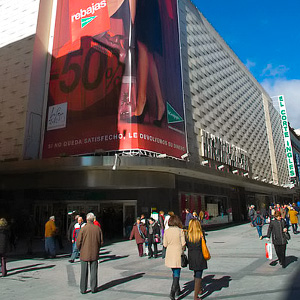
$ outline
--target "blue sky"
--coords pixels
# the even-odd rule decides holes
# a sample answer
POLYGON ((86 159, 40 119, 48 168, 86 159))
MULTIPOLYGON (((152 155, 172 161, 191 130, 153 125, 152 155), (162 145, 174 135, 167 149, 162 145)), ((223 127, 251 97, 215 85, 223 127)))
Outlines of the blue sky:
POLYGON ((274 0, 226 0, 192 0, 192 1, 247 67, 257 80, 266 90, 270 96, 282 94, 285 96, 288 116, 291 126, 296 129, 300 127, 300 26, 300 0, 288 0, 284 1, 274 0))

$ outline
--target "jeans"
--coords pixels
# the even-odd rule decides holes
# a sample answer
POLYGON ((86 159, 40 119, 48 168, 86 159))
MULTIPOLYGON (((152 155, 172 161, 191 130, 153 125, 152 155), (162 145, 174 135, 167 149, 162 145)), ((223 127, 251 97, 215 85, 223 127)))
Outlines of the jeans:
POLYGON ((263 236, 262 235, 262 226, 256 226, 259 237, 263 236))
POLYGON ((197 278, 202 278, 203 270, 194 270, 194 277, 197 278))
POLYGON ((174 277, 180 278, 181 268, 172 268, 173 276, 174 277))
POLYGON ((53 257, 55 257, 56 253, 55 244, 55 238, 53 237, 46 237, 45 240, 45 250, 47 255, 53 257))
POLYGON ((72 251, 71 258, 69 259, 74 260, 79 257, 79 251, 76 245, 76 242, 74 242, 72 246, 72 251))

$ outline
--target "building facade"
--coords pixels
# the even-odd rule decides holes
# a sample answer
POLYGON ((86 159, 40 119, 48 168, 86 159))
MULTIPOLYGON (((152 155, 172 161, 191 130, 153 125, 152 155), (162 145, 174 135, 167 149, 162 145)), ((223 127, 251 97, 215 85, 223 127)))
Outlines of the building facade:
MULTIPOLYGON (((142 213, 150 214, 154 210, 175 211, 178 215, 187 207, 198 212, 202 210, 207 211, 211 217, 204 222, 212 224, 246 220, 247 206, 254 203, 261 210, 271 203, 292 201, 293 191, 282 186, 289 182, 289 178, 279 114, 273 106, 270 97, 190 0, 162 1, 158 7, 160 16, 168 16, 160 24, 162 50, 149 55, 156 65, 162 92, 165 98, 165 112, 159 116, 159 98, 153 72, 149 76, 153 82, 147 90, 148 106, 145 119, 131 117, 130 122, 124 121, 128 113, 126 107, 131 105, 131 93, 138 95, 141 84, 139 60, 142 55, 141 41, 131 43, 131 29, 138 31, 129 21, 131 8, 128 0, 94 2, 72 14, 71 2, 64 0, 28 0, 26 6, 20 8, 19 1, 13 0, 1 6, 1 12, 5 12, 5 17, 0 18, 1 26, 0 63, 2 67, 0 82, 1 95, 0 126, 0 184, 1 215, 11 216, 17 206, 21 218, 32 213, 40 229, 49 215, 55 214, 64 231, 70 221, 69 211, 85 212, 94 211, 98 216, 108 237, 121 236, 124 231, 123 224, 127 218, 133 218, 142 213), (98 10, 106 7, 110 24, 104 31, 116 34, 114 40, 102 35, 81 36, 62 46, 60 31, 75 35, 72 22, 98 10), (56 118, 62 116, 62 112, 68 112, 68 119, 55 122, 49 117, 54 110, 56 118), (78 71, 80 63, 73 57, 79 53, 89 64, 78 71), (54 84, 59 67, 63 78, 58 86, 54 84), (63 18, 69 12, 71 24, 61 25, 63 18), (124 38, 124 49, 117 45, 117 35, 124 38), (64 102, 55 96, 59 87, 63 93, 64 102), (79 80, 87 91, 76 90, 79 80), (109 131, 105 131, 106 124, 112 124, 109 131), (101 85, 105 82, 105 95, 101 85), (118 3, 114 9, 111 3, 118 3)), ((88 26, 81 22, 81 29, 88 26)), ((135 99, 135 110, 139 102, 135 99)))

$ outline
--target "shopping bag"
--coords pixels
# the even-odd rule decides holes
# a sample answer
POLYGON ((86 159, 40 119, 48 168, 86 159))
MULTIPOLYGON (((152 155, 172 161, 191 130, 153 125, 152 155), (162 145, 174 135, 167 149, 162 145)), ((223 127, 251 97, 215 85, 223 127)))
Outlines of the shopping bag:
POLYGON ((270 243, 265 243, 266 258, 270 260, 272 260, 272 244, 270 243))

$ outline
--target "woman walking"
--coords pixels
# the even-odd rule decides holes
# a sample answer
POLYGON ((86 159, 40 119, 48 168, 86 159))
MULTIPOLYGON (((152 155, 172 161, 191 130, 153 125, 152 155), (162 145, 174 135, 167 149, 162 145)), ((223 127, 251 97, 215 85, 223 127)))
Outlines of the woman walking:
POLYGON ((2 277, 6 276, 7 275, 6 262, 6 257, 5 255, 7 251, 9 244, 9 238, 8 225, 6 219, 2 218, 0 220, 0 249, 1 267, 2 277))
POLYGON ((181 268, 181 254, 183 253, 183 249, 185 245, 185 238, 184 233, 182 228, 183 226, 179 217, 175 215, 171 216, 168 223, 169 227, 165 232, 163 243, 163 245, 166 249, 165 265, 172 269, 173 279, 170 295, 170 299, 175 300, 175 293, 177 296, 180 292, 180 287, 179 283, 181 268))
POLYGON ((198 295, 203 293, 202 286, 202 278, 203 270, 207 268, 207 262, 204 258, 202 252, 202 239, 205 239, 200 222, 196 219, 192 219, 189 224, 188 230, 186 238, 186 244, 188 249, 188 253, 189 269, 194 271, 194 300, 201 299, 198 295))
POLYGON ((279 262, 282 266, 282 268, 285 268, 285 256, 287 241, 285 234, 286 231, 287 233, 287 228, 286 222, 282 219, 280 211, 276 211, 274 216, 275 218, 273 221, 272 219, 268 229, 267 235, 268 241, 272 233, 272 242, 274 246, 276 254, 278 258, 279 262))
POLYGON ((146 227, 142 222, 141 224, 141 219, 138 217, 136 220, 136 222, 133 227, 129 238, 131 241, 133 237, 135 238, 138 250, 139 256, 142 257, 144 252, 143 251, 143 243, 145 242, 146 234, 146 227))

